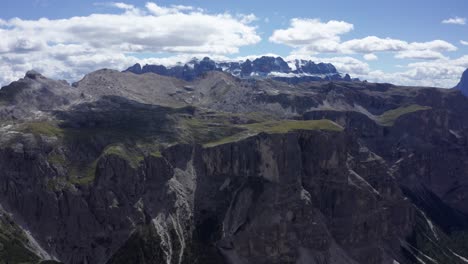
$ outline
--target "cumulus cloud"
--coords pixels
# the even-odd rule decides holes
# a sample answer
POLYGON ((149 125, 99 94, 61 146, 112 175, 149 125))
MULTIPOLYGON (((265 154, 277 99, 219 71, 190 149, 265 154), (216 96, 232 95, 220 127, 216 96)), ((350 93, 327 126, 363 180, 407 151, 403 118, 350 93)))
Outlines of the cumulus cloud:
POLYGON ((402 51, 397 53, 394 58, 405 59, 415 59, 430 60, 445 59, 446 57, 441 53, 436 51, 430 50, 405 50, 407 51, 402 51))
POLYGON ((216 56, 238 53, 240 47, 258 43, 261 39, 252 23, 256 18, 254 14, 244 15, 232 15, 228 13, 212 14, 196 7, 179 5, 165 6, 160 6, 149 1, 144 8, 138 8, 129 4, 118 2, 107 4, 124 11, 118 14, 93 14, 86 16, 61 19, 53 19, 42 18, 38 20, 25 20, 18 18, 0 21, 0 64, 5 65, 7 61, 14 61, 18 64, 2 67, 0 78, 0 84, 5 84, 23 75, 25 71, 33 68, 44 72, 55 78, 76 78, 85 73, 103 67, 121 69, 137 59, 127 54, 150 53, 171 53, 178 54, 183 53, 193 56, 201 54, 209 54, 216 56))
POLYGON ((258 20, 258 19, 255 15, 251 13, 252 14, 240 14, 237 16, 241 19, 240 21, 245 24, 249 24, 253 22, 258 20))
POLYGON ((425 51, 441 52, 442 51, 454 51, 458 49, 452 44, 442 40, 435 40, 427 42, 415 42, 409 43, 405 41, 396 39, 386 38, 381 38, 374 36, 369 36, 361 39, 355 39, 344 42, 341 45, 342 51, 345 53, 357 53, 380 52, 392 52, 425 51))
MULTIPOLYGON (((294 48, 291 54, 307 56, 322 53, 353 54, 357 53, 364 54, 369 54, 379 52, 392 52, 396 53, 395 57, 403 59, 417 59, 432 60, 445 58, 442 52, 454 51, 458 48, 451 43, 441 40, 434 40, 426 42, 408 42, 403 40, 390 38, 383 38, 375 36, 369 36, 362 38, 341 41, 341 35, 349 32, 354 29, 354 25, 343 21, 337 21, 333 20, 326 22, 322 22, 317 19, 301 19, 295 18, 290 21, 290 26, 285 29, 275 30, 269 40, 272 42, 287 45, 294 48)), ((369 58, 375 58, 372 56, 366 56, 369 58)))
POLYGON ((354 78, 355 77, 372 82, 389 83, 408 86, 424 86, 450 88, 454 87, 458 83, 463 72, 468 66, 468 55, 453 59, 446 58, 429 61, 414 62, 400 67, 400 71, 391 72, 373 69, 365 62, 350 56, 326 57, 321 57, 294 55, 289 55, 286 60, 303 59, 311 60, 317 62, 323 62, 332 63, 341 74, 348 73, 354 78))
MULTIPOLYGON (((191 6, 179 5, 173 5, 170 7, 166 7, 160 6, 153 2, 149 2, 144 6, 154 15, 159 16, 171 14, 176 14, 183 11, 190 11, 195 10, 195 8, 191 6)), ((197 9, 197 11, 201 12, 203 10, 201 9, 197 9)))
POLYGON ((463 45, 467 45, 468 47, 468 41, 460 40, 460 43, 463 45))
POLYGON ((335 42, 340 42, 340 35, 351 31, 355 27, 351 24, 343 21, 332 20, 324 23, 317 19, 303 19, 295 18, 290 21, 290 28, 275 30, 269 40, 275 43, 284 44, 294 47, 298 47, 312 43, 335 42))
POLYGON ((133 5, 127 4, 120 2, 116 2, 118 3, 111 3, 111 5, 121 9, 128 10, 132 10, 136 9, 133 5))
POLYGON ((434 40, 426 42, 408 42, 403 40, 390 38, 383 38, 375 36, 369 36, 345 41, 341 41, 341 35, 349 32, 354 29, 354 25, 343 21, 332 20, 327 22, 322 22, 317 19, 305 19, 295 18, 291 20, 288 28, 275 30, 269 39, 272 42, 287 45, 295 49, 290 54, 297 55, 308 56, 321 53, 350 54, 366 54, 366 59, 375 59, 376 52, 394 52, 396 58, 407 59, 433 60, 447 58, 441 53, 458 50, 453 44, 443 40, 434 40), (372 53, 375 56, 367 55, 372 53))
POLYGON ((407 42, 400 40, 388 38, 381 38, 374 36, 369 36, 364 38, 358 39, 354 39, 341 43, 340 50, 344 53, 368 53, 372 52, 393 51, 400 51, 404 49, 408 44, 407 42))
POLYGON ((368 53, 370 54, 366 54, 362 57, 366 60, 369 61, 373 61, 378 59, 378 56, 372 53, 368 53))
POLYGON ((402 66, 402 71, 390 72, 385 72, 381 70, 372 70, 364 71, 360 70, 359 72, 347 71, 349 73, 353 76, 373 82, 384 82, 402 85, 427 86, 450 88, 454 87, 458 82, 463 72, 468 66, 468 55, 467 55, 454 59, 444 58, 431 61, 423 61, 411 63, 405 66, 402 66))
POLYGON ((448 24, 465 25, 466 23, 466 18, 456 17, 452 17, 454 18, 449 18, 442 21, 443 24, 448 24))
POLYGON ((345 25, 345 22, 340 22, 336 25, 335 22, 322 23, 317 20, 307 21, 310 26, 314 25, 320 30, 315 34, 313 29, 309 35, 301 35, 302 30, 306 31, 306 27, 302 25, 300 27, 294 19, 289 29, 275 31, 270 38, 270 41, 287 45, 295 48, 291 53, 297 55, 303 55, 307 56, 312 54, 325 53, 356 54, 354 53, 368 54, 378 52, 393 52, 397 53, 396 58, 413 59, 431 59, 429 60, 444 58, 444 55, 440 52, 454 51, 458 49, 451 43, 441 40, 436 40, 425 42, 407 42, 403 40, 388 38, 382 38, 375 36, 370 36, 363 38, 350 40, 342 42, 340 40, 339 34, 346 32, 345 28, 348 30, 352 29, 352 25, 346 27, 342 26, 340 31, 338 25, 345 25), (327 31, 328 25, 335 24, 332 30, 327 31))

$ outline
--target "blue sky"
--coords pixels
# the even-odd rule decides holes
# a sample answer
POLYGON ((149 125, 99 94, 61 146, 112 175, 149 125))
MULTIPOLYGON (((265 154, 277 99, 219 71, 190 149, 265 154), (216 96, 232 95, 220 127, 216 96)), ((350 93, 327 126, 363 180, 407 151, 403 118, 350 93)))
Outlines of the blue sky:
POLYGON ((0 49, 0 84, 4 84, 21 76, 26 68, 36 68, 55 78, 75 79, 90 71, 103 67, 120 69, 133 62, 169 64, 189 57, 209 55, 216 58, 231 59, 271 53, 291 59, 300 58, 327 61, 335 64, 340 71, 373 81, 392 82, 401 84, 451 87, 455 84, 461 73, 468 65, 468 1, 463 0, 441 1, 371 1, 367 0, 359 1, 237 1, 215 0, 179 1, 153 1, 150 9, 147 1, 102 2, 90 0, 70 1, 48 0, 17 0, 4 2, 0 11, 0 37, 7 40, 0 49), (175 39, 183 35, 179 42, 169 40, 162 36, 156 37, 151 35, 161 31, 152 21, 164 21, 164 36, 171 36, 175 39), (179 24, 182 15, 188 25, 195 21, 203 30, 184 31, 184 25, 179 24), (72 17, 88 18, 94 14, 105 14, 109 17, 85 19, 78 21, 72 17), (143 18, 134 31, 130 34, 132 25, 138 18, 143 18), (205 41, 199 37, 208 32, 211 39, 205 41), (93 23, 98 23, 94 27, 103 31, 91 32, 93 23), (236 33, 223 32, 223 25, 229 30, 236 33), (193 8, 173 8, 181 5, 193 8), (241 40, 237 40, 235 34, 242 35, 241 40), (109 48, 102 47, 99 43, 106 43, 109 48), (162 20, 148 19, 150 15, 162 20), (48 22, 40 22, 40 18, 46 18, 48 22), (219 18, 228 13, 230 17, 219 18), (182 42, 193 44, 183 46, 182 42))

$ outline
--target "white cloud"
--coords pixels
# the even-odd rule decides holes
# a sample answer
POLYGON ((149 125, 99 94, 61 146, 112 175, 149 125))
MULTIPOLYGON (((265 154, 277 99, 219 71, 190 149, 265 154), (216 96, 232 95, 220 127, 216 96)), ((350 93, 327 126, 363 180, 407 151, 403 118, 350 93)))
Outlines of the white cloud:
POLYGON ((169 7, 160 6, 153 2, 147 2, 145 6, 152 14, 158 16, 171 14, 175 14, 183 12, 195 12, 202 13, 205 11, 201 8, 197 8, 192 6, 182 5, 172 5, 169 7))
POLYGON ((442 53, 430 50, 405 50, 407 51, 402 51, 398 52, 395 56, 395 58, 404 59, 414 59, 431 60, 444 59, 446 58, 442 53))
POLYGON ((367 53, 387 51, 399 51, 404 49, 408 44, 407 42, 395 39, 387 38, 383 39, 375 36, 370 36, 360 39, 354 39, 341 43, 340 50, 344 53, 367 53))
POLYGON ((285 44, 294 47, 300 47, 315 42, 339 42, 340 38, 339 35, 349 32, 353 29, 353 25, 343 21, 332 20, 324 23, 317 19, 303 19, 295 18, 290 21, 290 28, 275 30, 269 40, 275 43, 285 44))
POLYGON ((355 72, 357 73, 349 72, 351 76, 356 77, 374 82, 385 82, 400 85, 428 86, 437 87, 452 88, 458 83, 463 72, 468 66, 468 55, 467 55, 454 59, 445 58, 431 61, 425 61, 410 63, 403 67, 403 70, 396 72, 384 72, 380 70, 373 70, 363 73, 355 72))
POLYGON ((426 42, 409 42, 402 40, 390 38, 382 38, 375 36, 369 36, 362 38, 349 40, 342 42, 340 36, 354 29, 354 25, 343 21, 337 21, 333 20, 326 22, 322 22, 317 19, 302 19, 296 18, 291 20, 289 28, 283 29, 275 30, 269 40, 275 43, 284 44, 294 48, 291 54, 301 56, 308 56, 320 53, 353 54, 357 53, 366 54, 366 60, 370 58, 375 60, 375 57, 369 54, 379 52, 393 52, 397 53, 395 57, 405 59, 423 59, 428 60, 441 59, 446 57, 440 52, 456 51, 457 47, 450 43, 442 40, 434 40, 426 42))
POLYGON ((450 43, 442 40, 432 40, 434 41, 424 42, 413 42, 408 44, 408 50, 429 50, 442 52, 445 51, 456 51, 457 47, 450 43))
POLYGON ((174 8, 181 11, 185 11, 196 10, 201 12, 202 11, 204 10, 200 8, 194 8, 193 6, 181 5, 172 5, 172 8, 174 8))
POLYGON ((468 45, 468 41, 460 40, 460 43, 463 45, 468 45))
POLYGON ((121 9, 128 10, 132 10, 136 8, 133 5, 127 4, 120 2, 116 2, 118 3, 112 3, 111 5, 121 9))
POLYGON ((72 79, 79 78, 83 74, 102 67, 121 69, 138 60, 127 54, 150 53, 170 53, 179 54, 184 53, 193 56, 201 54, 209 54, 213 56, 217 56, 237 53, 241 47, 258 43, 261 39, 256 31, 256 27, 250 24, 256 18, 254 14, 233 16, 228 13, 216 14, 210 14, 199 8, 188 6, 174 5, 166 7, 150 2, 146 4, 146 9, 141 9, 129 4, 119 2, 107 4, 123 10, 121 14, 92 14, 88 16, 59 19, 53 19, 42 18, 38 20, 25 20, 17 18, 6 21, 0 19, 0 63, 2 67, 0 77, 0 84, 5 84, 24 75, 24 72, 32 68, 40 70, 51 77, 72 79), (7 63, 15 60, 15 64, 7 63))
POLYGON ((466 18, 457 17, 453 17, 453 18, 446 19, 441 22, 444 24, 450 24, 465 25, 466 23, 466 18))
POLYGON ((370 61, 378 60, 378 56, 372 53, 368 53, 370 54, 365 54, 363 57, 365 60, 370 61))
POLYGON ((248 15, 242 14, 241 14, 237 16, 239 17, 241 22, 245 24, 249 24, 253 22, 258 20, 258 19, 255 15, 251 13, 252 14, 246 14, 248 15))
MULTIPOLYGON (((454 51, 458 49, 452 44, 442 40, 435 40, 427 42, 413 42, 409 43, 405 41, 396 39, 386 38, 381 38, 374 36, 369 36, 361 39, 354 39, 341 43, 339 50, 343 53, 362 53, 385 52, 404 52, 409 59, 412 51, 415 54, 421 54, 423 50, 426 53, 431 53, 447 51, 454 51)), ((417 58, 418 56, 413 57, 417 58)))
POLYGON ((457 84, 463 72, 468 66, 468 55, 463 56, 455 59, 450 59, 446 58, 430 61, 423 61, 411 63, 404 66, 399 66, 400 70, 395 72, 386 72, 381 70, 371 69, 368 63, 362 61, 350 56, 334 57, 319 57, 295 55, 289 55, 286 60, 303 59, 311 60, 315 62, 323 62, 332 63, 341 74, 348 73, 354 78, 356 77, 362 80, 367 80, 371 82, 384 82, 398 85, 413 86, 425 86, 451 88, 457 84))

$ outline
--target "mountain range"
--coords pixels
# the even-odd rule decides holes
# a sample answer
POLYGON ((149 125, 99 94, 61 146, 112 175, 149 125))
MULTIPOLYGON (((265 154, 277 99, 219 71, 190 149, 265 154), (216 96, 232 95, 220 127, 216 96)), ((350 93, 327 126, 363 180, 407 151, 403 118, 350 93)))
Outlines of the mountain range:
POLYGON ((46 77, 35 71, 27 72, 24 77, 0 89, 0 263, 64 263, 68 264, 187 263, 239 264, 260 263, 408 264, 437 263, 466 264, 468 260, 468 99, 461 91, 466 92, 466 71, 457 89, 400 86, 330 77, 340 75, 332 65, 296 61, 295 68, 281 59, 264 57, 257 60, 241 63, 217 63, 206 58, 173 68, 135 65, 125 72, 103 69, 90 73, 73 85, 46 77), (278 80, 276 73, 307 76, 322 79, 293 81, 278 80))
MULTIPOLYGON (((176 66, 168 67, 161 65, 146 65, 142 67, 140 64, 136 64, 125 71, 140 74, 151 72, 161 75, 174 77, 188 81, 191 81, 210 71, 218 71, 225 72, 240 78, 268 78, 291 83, 295 83, 311 81, 324 81, 337 80, 352 81, 349 75, 342 76, 331 63, 319 63, 317 64, 312 61, 302 60, 286 61, 280 57, 263 56, 255 59, 236 62, 217 62, 207 57, 200 60, 195 58, 185 64, 180 63, 176 66)), ((359 81, 357 78, 353 81, 359 81)))

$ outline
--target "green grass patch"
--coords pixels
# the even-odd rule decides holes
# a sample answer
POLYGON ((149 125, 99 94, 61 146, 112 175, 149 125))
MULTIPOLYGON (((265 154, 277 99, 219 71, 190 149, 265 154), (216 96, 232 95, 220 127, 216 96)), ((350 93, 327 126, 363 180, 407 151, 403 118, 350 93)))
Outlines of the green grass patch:
POLYGON ((74 185, 88 185, 93 183, 95 179, 96 170, 98 161, 103 157, 111 155, 117 156, 128 161, 131 167, 136 169, 144 158, 142 154, 135 150, 130 150, 123 145, 117 144, 115 145, 110 145, 106 147, 100 156, 95 159, 92 163, 85 165, 74 165, 70 168, 69 173, 69 182, 74 185))
POLYGON ((162 153, 159 151, 154 151, 150 153, 150 155, 157 158, 161 158, 162 157, 162 153))
POLYGON ((319 130, 338 131, 342 131, 344 128, 329 120, 324 119, 322 120, 292 120, 270 121, 265 122, 241 125, 244 130, 240 133, 226 137, 204 144, 205 147, 210 147, 224 144, 238 141, 245 138, 255 135, 262 132, 272 134, 282 133, 286 133, 297 130, 319 130))
POLYGON ((242 129, 230 123, 227 118, 211 118, 191 117, 189 118, 184 118, 180 119, 177 127, 175 132, 178 136, 178 141, 182 143, 202 143, 223 138, 240 132, 242 129))
POLYGON ((127 160, 133 168, 137 168, 142 160, 144 159, 144 156, 139 153, 135 150, 132 151, 123 145, 117 144, 119 145, 112 145, 107 147, 104 151, 102 156, 109 155, 114 155, 118 156, 123 159, 127 160))
POLYGON ((98 158, 90 164, 83 166, 74 166, 70 168, 69 173, 69 183, 75 185, 89 185, 94 182, 95 178, 95 174, 97 166, 98 158))
POLYGON ((292 120, 272 121, 243 125, 251 131, 271 133, 287 133, 294 130, 319 130, 342 131, 344 128, 329 120, 323 119, 321 120, 292 120))
POLYGON ((47 158, 48 162, 54 165, 59 165, 63 166, 67 164, 68 163, 65 157, 62 155, 55 153, 50 153, 47 158))
POLYGON ((62 137, 64 134, 64 130, 59 127, 54 123, 50 122, 32 122, 28 123, 25 123, 20 126, 19 131, 20 132, 26 133, 30 133, 36 135, 43 135, 51 137, 53 136, 58 137, 62 137))
POLYGON ((201 110, 191 115, 179 115, 177 118, 177 123, 175 131, 174 131, 177 136, 177 142, 173 143, 196 143, 203 144, 214 141, 225 140, 230 137, 236 138, 239 133, 249 130, 242 125, 244 125, 269 121, 276 121, 278 118, 267 113, 254 112, 252 113, 233 113, 201 110))
POLYGON ((377 122, 382 125, 385 126, 392 126, 397 119, 402 116, 409 113, 431 109, 431 107, 418 105, 416 104, 415 104, 407 106, 401 107, 387 111, 381 115, 377 117, 377 122))

